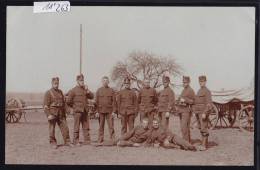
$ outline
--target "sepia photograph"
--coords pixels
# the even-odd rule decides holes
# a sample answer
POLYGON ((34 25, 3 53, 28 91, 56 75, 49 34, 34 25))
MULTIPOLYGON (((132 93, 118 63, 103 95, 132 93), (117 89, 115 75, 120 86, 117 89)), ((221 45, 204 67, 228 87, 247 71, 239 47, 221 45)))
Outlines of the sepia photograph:
POLYGON ((6 29, 6 90, 5 113, 5 164, 56 165, 133 165, 208 166, 254 166, 254 155, 255 67, 256 7, 232 7, 150 6, 71 6, 60 12, 37 12, 33 6, 7 6, 6 29))

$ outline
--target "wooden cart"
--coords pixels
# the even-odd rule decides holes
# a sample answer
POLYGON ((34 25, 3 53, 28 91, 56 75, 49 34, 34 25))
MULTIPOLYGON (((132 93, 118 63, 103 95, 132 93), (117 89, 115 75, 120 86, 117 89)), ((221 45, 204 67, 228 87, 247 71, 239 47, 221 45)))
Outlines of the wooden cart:
MULTIPOLYGON (((244 88, 246 89, 224 91, 226 90, 218 91, 213 91, 212 94, 213 103, 214 105, 211 113, 209 114, 208 119, 208 127, 211 129, 224 128, 235 127, 233 126, 239 127, 242 131, 246 131, 253 132, 254 130, 254 91, 250 88, 244 88)), ((197 120, 198 119, 196 115, 192 118, 191 128, 195 126, 199 127, 199 124, 197 120)))

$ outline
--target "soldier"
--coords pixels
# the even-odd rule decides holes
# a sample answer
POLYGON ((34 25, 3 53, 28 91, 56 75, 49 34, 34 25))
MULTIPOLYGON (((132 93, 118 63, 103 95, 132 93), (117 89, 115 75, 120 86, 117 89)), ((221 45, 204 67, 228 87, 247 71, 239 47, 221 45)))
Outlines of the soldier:
POLYGON ((161 147, 167 148, 180 149, 196 151, 196 147, 192 145, 188 142, 182 138, 173 133, 168 129, 166 129, 160 126, 159 121, 160 120, 154 119, 153 122, 153 126, 149 136, 146 142, 147 146, 152 145, 156 147, 163 146, 161 147))
POLYGON ((99 88, 96 93, 96 100, 97 110, 96 117, 99 117, 100 124, 99 131, 98 143, 102 143, 104 139, 104 132, 105 118, 107 121, 111 141, 115 141, 115 135, 113 121, 114 116, 115 118, 116 106, 116 101, 114 90, 108 86, 109 84, 109 78, 106 76, 105 75, 102 79, 102 81, 103 87, 99 88))
POLYGON ((45 112, 48 119, 49 127, 49 138, 51 146, 55 149, 57 149, 57 142, 55 136, 55 127, 56 123, 57 123, 61 131, 62 136, 65 143, 65 146, 72 146, 71 143, 69 133, 69 129, 67 125, 65 109, 65 101, 64 96, 62 92, 59 88, 59 79, 60 78, 56 77, 52 79, 52 88, 45 93, 44 100, 44 112, 45 112))
POLYGON ((141 143, 145 142, 150 135, 150 131, 148 127, 148 120, 149 119, 145 118, 143 119, 142 120, 141 125, 136 126, 135 128, 121 136, 121 137, 117 143, 117 146, 123 147, 128 146, 133 146, 137 147, 141 146, 141 143))
POLYGON ((82 124, 82 125, 84 140, 83 144, 85 145, 90 144, 89 125, 89 120, 88 109, 89 111, 88 104, 88 99, 93 99, 94 95, 93 94, 84 83, 84 76, 81 74, 77 76, 77 85, 69 91, 67 103, 69 106, 73 107, 74 115, 74 133, 73 144, 79 146, 80 146, 79 139, 79 132, 80 124, 82 124))
POLYGON ((140 115, 140 117, 141 123, 144 118, 148 118, 149 121, 148 126, 150 129, 152 126, 152 121, 154 117, 155 112, 155 108, 154 108, 157 102, 157 96, 156 91, 154 88, 150 87, 150 82, 147 78, 144 82, 144 88, 141 89, 138 96, 139 109, 140 115))
POLYGON ((203 150, 202 151, 207 149, 208 137, 209 136, 208 129, 207 124, 208 126, 208 115, 210 111, 212 108, 212 98, 210 90, 206 87, 206 76, 199 76, 199 79, 200 89, 199 89, 195 98, 195 104, 193 107, 193 109, 194 113, 198 115, 200 124, 200 130, 202 137, 202 144, 199 149, 199 150, 203 150))
POLYGON ((161 122, 162 127, 166 128, 166 130, 169 126, 169 122, 170 112, 173 112, 175 108, 175 95, 172 89, 169 87, 170 79, 168 76, 163 76, 163 83, 164 89, 159 92, 158 103, 158 115, 161 122))
POLYGON ((134 124, 135 116, 136 118, 138 111, 137 104, 137 98, 135 92, 131 89, 130 88, 130 79, 125 77, 124 82, 125 89, 119 91, 117 98, 117 102, 119 114, 121 115, 121 124, 122 126, 121 131, 121 135, 125 134, 127 131, 127 125, 129 131, 133 129, 134 128, 134 124))
POLYGON ((190 127, 191 113, 192 115, 191 109, 191 105, 194 104, 195 97, 195 93, 193 89, 190 86, 190 77, 186 76, 183 76, 183 84, 184 88, 180 96, 176 102, 177 107, 177 111, 180 115, 180 123, 181 127, 182 137, 189 142, 190 142, 190 127))

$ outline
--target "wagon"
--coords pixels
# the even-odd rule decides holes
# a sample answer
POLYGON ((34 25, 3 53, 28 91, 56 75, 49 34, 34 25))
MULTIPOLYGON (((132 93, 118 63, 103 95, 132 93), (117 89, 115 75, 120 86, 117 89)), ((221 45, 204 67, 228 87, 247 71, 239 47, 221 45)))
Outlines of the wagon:
POLYGON ((22 116, 24 117, 25 121, 27 121, 26 118, 26 111, 31 110, 37 111, 38 110, 43 109, 43 107, 41 106, 26 106, 25 102, 22 99, 18 98, 11 98, 7 100, 5 110, 5 119, 7 123, 15 123, 19 122, 22 116))
MULTIPOLYGON (((228 90, 214 91, 212 92, 213 108, 211 112, 208 117, 208 127, 211 129, 223 128, 234 127, 239 127, 241 131, 246 131, 253 132, 254 130, 254 91, 252 87, 247 87, 249 88, 245 88, 238 90, 228 90)), ((198 120, 197 122, 198 118, 195 114, 191 124, 191 127, 195 127, 196 123, 199 128, 198 120)))
MULTIPOLYGON (((7 123, 18 123, 22 117, 24 118, 25 122, 27 122, 26 115, 27 111, 32 110, 30 111, 35 111, 35 112, 39 110, 43 110, 43 106, 27 106, 24 100, 23 100, 19 98, 11 98, 7 100, 5 110, 5 119, 7 123)), ((93 119, 95 118, 95 106, 92 100, 89 103, 89 110, 90 118, 93 119)), ((67 116, 68 115, 72 115, 73 113, 73 109, 67 106, 65 108, 67 116)))

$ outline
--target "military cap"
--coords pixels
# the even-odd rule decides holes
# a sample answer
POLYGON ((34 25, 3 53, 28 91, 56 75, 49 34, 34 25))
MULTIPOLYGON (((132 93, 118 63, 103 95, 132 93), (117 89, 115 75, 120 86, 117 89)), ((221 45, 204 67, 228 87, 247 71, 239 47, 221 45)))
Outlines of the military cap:
POLYGON ((107 76, 103 76, 102 79, 109 79, 109 77, 107 76))
POLYGON ((59 82, 59 77, 53 77, 52 80, 52 82, 56 81, 59 82))
POLYGON ((83 81, 84 79, 84 78, 83 74, 77 75, 77 78, 75 79, 83 81))
POLYGON ((183 76, 183 82, 190 82, 190 77, 188 76, 183 76))
POLYGON ((206 81, 206 76, 204 75, 200 76, 199 77, 199 81, 206 81))
POLYGON ((163 82, 170 82, 170 78, 167 76, 163 76, 162 79, 163 82))
POLYGON ((130 83, 130 79, 131 78, 127 77, 124 79, 124 84, 129 84, 130 83))

